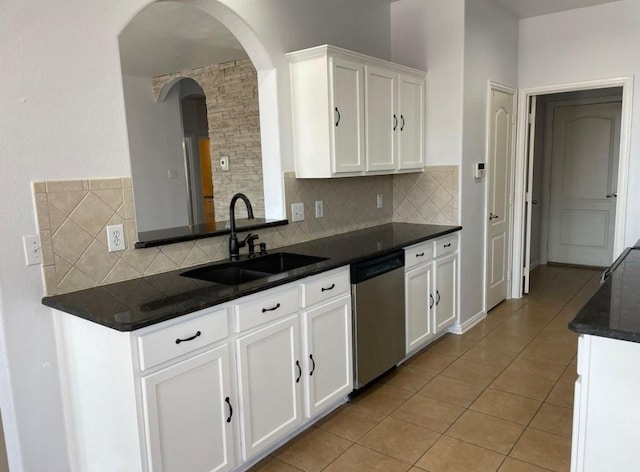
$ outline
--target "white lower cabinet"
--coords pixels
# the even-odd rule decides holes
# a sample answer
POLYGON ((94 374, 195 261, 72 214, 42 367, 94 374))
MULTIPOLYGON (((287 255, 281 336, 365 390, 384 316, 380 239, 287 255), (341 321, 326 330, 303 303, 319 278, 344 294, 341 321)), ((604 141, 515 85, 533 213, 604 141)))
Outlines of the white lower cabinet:
POLYGON ((451 236, 418 244, 405 248, 405 306, 406 328, 406 353, 410 354, 425 346, 433 339, 455 323, 457 315, 458 258, 457 233, 451 236))
POLYGON ((410 353, 424 346, 435 335, 433 321, 433 309, 435 302, 432 292, 433 280, 433 263, 428 263, 410 270, 405 273, 405 298, 407 342, 406 347, 406 352, 410 353))
POLYGON ((66 313, 55 311, 62 389, 73 471, 84 472, 220 472, 246 468, 262 454, 339 404, 352 389, 350 270, 347 266, 239 299, 231 303, 207 309, 132 332, 120 332, 66 313))
POLYGON ((239 338, 236 342, 238 365, 238 387, 240 404, 242 433, 242 459, 247 460, 300 425, 302 421, 302 383, 302 369, 299 352, 299 315, 295 314, 239 338))
POLYGON ((305 416, 310 418, 321 412, 349 393, 353 390, 351 299, 348 295, 329 303, 303 312, 304 349, 305 377, 305 416))
POLYGON ((435 288, 434 292, 435 302, 434 309, 435 315, 435 332, 438 333, 452 325, 455 321, 457 316, 456 301, 457 274, 458 254, 452 254, 441 259, 437 259, 434 263, 435 269, 435 288))
POLYGON ((161 472, 219 472, 232 470, 235 465, 234 454, 234 428, 229 366, 229 345, 226 344, 142 378, 142 391, 149 471, 161 472))

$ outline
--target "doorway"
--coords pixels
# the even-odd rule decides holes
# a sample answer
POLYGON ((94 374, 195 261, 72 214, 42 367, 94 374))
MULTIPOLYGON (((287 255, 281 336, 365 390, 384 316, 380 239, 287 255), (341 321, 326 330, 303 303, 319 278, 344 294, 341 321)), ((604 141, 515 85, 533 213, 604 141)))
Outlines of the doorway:
POLYGON ((596 83, 525 91, 520 93, 524 123, 518 127, 516 167, 516 188, 514 216, 514 255, 512 293, 515 298, 529 292, 529 273, 535 266, 552 263, 597 267, 608 267, 623 249, 626 201, 625 196, 627 177, 630 107, 629 102, 629 79, 618 79, 596 83))

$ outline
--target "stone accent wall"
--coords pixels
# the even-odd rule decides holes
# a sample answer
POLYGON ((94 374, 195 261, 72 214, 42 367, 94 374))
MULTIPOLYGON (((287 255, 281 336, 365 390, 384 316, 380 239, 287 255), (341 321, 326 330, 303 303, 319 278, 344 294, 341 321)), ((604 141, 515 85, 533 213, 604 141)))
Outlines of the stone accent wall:
POLYGON ((185 70, 172 74, 154 78, 153 83, 155 97, 167 82, 179 77, 192 78, 201 86, 206 96, 210 143, 211 149, 215 212, 217 221, 229 219, 228 204, 234 194, 240 191, 246 194, 253 204, 255 217, 264 217, 264 197, 258 98, 257 73, 249 58, 190 70, 185 70), (222 171, 219 160, 221 156, 229 156, 230 171, 222 171))

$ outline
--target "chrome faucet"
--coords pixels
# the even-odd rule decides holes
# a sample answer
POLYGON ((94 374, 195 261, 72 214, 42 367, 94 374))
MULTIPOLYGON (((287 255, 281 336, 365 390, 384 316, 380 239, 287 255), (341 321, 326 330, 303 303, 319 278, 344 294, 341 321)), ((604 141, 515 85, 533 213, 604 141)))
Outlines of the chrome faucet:
POLYGON ((236 193, 231 199, 229 212, 230 216, 230 229, 229 248, 230 260, 237 260, 239 257, 239 252, 240 248, 245 246, 252 235, 250 233, 245 240, 239 241, 236 234, 235 219, 235 205, 238 199, 242 199, 244 202, 247 209, 248 219, 254 219, 252 206, 247 196, 242 193, 236 193))

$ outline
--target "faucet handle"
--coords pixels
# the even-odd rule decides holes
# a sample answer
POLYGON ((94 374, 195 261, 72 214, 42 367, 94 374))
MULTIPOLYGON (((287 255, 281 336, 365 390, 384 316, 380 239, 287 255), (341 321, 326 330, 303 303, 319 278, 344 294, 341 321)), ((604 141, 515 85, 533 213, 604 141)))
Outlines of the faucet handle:
POLYGON ((262 242, 264 243, 260 243, 259 248, 260 246, 260 255, 266 255, 267 253, 266 247, 266 243, 262 242))
POLYGON ((252 257, 255 253, 255 243, 254 241, 260 237, 256 234, 253 234, 249 233, 245 239, 244 241, 248 246, 248 255, 252 257))

